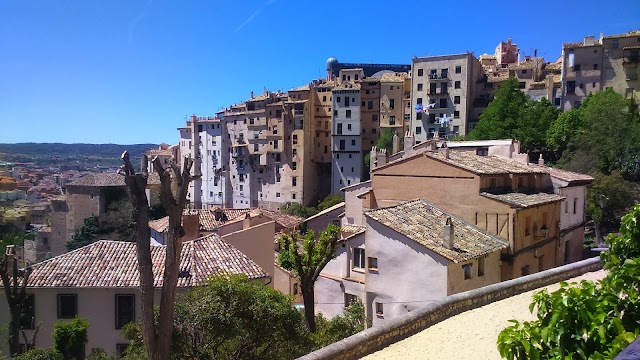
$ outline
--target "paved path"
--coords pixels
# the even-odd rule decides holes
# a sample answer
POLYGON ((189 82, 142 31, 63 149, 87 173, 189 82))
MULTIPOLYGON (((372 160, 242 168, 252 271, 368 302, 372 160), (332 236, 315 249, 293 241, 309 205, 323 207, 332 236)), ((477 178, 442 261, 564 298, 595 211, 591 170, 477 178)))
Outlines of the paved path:
MULTIPOLYGON (((514 319, 521 321, 536 319, 528 310, 533 293, 541 289, 537 289, 528 292, 459 314, 432 326, 419 333, 363 358, 367 360, 381 359, 390 360, 429 359, 437 360, 462 359, 483 360, 500 359, 496 344, 497 337, 500 331, 510 324, 507 320, 514 319)), ((578 282, 583 279, 596 280, 604 277, 604 271, 600 270, 569 280, 578 282)), ((555 284, 545 287, 550 291, 556 290, 560 285, 555 284)))

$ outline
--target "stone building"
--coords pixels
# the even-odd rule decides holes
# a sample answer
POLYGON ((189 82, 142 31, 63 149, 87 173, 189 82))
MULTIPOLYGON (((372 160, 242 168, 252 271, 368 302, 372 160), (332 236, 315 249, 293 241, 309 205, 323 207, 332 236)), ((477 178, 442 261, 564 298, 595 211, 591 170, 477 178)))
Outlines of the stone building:
POLYGON ((331 193, 335 194, 339 194, 342 187, 360 182, 363 174, 363 163, 361 123, 360 84, 344 80, 341 84, 333 88, 332 95, 333 99, 332 134, 332 143, 331 148, 333 159, 332 168, 331 193))

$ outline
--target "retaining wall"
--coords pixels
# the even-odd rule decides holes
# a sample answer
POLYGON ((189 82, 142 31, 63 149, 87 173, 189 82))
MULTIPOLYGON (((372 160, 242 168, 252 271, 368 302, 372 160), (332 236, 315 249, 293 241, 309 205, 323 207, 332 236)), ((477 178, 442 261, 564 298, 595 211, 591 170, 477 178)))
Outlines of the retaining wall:
POLYGON ((475 308, 538 288, 579 276, 585 273, 595 271, 602 268, 599 257, 596 257, 526 276, 453 295, 432 303, 422 308, 413 311, 404 316, 389 321, 379 326, 367 329, 361 332, 299 358, 301 360, 357 359, 380 350, 389 345, 413 335, 441 321, 458 314, 475 308))

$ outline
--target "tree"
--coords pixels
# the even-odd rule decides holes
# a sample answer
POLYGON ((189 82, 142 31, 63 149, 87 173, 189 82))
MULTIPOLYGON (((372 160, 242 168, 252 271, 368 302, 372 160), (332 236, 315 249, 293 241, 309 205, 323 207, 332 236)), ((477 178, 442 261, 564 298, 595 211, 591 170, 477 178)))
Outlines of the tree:
MULTIPOLYGON (((568 131, 561 138, 567 141, 566 148, 559 163, 564 169, 585 173, 601 172, 608 175, 615 171, 620 171, 627 180, 640 180, 640 125, 638 112, 631 102, 625 99, 611 89, 607 89, 588 96, 581 107, 571 117, 570 126, 573 122, 578 126, 574 132, 568 131), (579 120, 572 118, 578 116, 579 120)), ((557 124, 560 119, 551 128, 563 127, 563 124, 557 124)), ((552 131, 551 136, 557 136, 552 131)))
POLYGON ((319 203, 317 207, 319 211, 322 211, 327 209, 344 201, 343 197, 339 195, 335 194, 330 194, 323 199, 323 201, 319 203))
POLYGON ((470 140, 484 140, 513 138, 514 132, 521 123, 520 118, 523 110, 527 102, 527 97, 519 88, 519 83, 517 79, 511 77, 500 85, 496 91, 494 99, 482 113, 476 126, 467 137, 470 140))
POLYGON ((99 233, 100 235, 100 229, 98 217, 94 215, 84 219, 83 225, 76 229, 75 233, 72 239, 67 244, 67 249, 71 251, 90 244, 96 241, 99 233))
POLYGON ((67 360, 59 352, 53 349, 38 348, 34 348, 11 359, 16 360, 67 360))
MULTIPOLYGON (((169 217, 169 224, 165 247, 166 251, 157 331, 154 326, 154 278, 150 248, 149 207, 146 191, 148 176, 145 166, 142 173, 136 173, 130 160, 128 152, 124 151, 121 157, 124 163, 119 172, 124 175, 128 193, 132 204, 138 265, 140 280, 142 320, 142 335, 148 359, 157 360, 168 360, 172 344, 172 336, 175 300, 181 250, 181 239, 185 234, 182 224, 182 212, 185 206, 189 183, 195 178, 190 174, 194 159, 190 157, 184 157, 182 172, 177 164, 170 163, 171 171, 166 170, 158 157, 153 159, 154 169, 160 177, 160 200, 169 217)), ((145 155, 143 163, 148 163, 145 155)))
POLYGON ((289 234, 284 234, 281 238, 281 249, 279 262, 282 267, 289 270, 293 270, 298 276, 300 280, 302 294, 304 303, 305 319, 308 329, 312 332, 316 331, 314 296, 314 284, 323 269, 329 261, 335 257, 337 242, 340 232, 340 228, 331 224, 321 233, 317 240, 313 231, 309 231, 303 236, 296 232, 289 234))
POLYGON ((355 301, 344 309, 344 316, 336 316, 328 320, 321 314, 316 315, 317 331, 312 336, 314 340, 315 347, 320 348, 331 344, 364 330, 365 324, 365 315, 364 306, 361 301, 355 301))
POLYGON ((640 219, 640 205, 636 205, 628 214, 623 217, 620 235, 612 234, 607 237, 607 242, 610 246, 608 251, 601 254, 602 266, 608 271, 605 278, 599 282, 583 281, 579 284, 569 284, 562 282, 559 290, 550 293, 545 290, 535 293, 529 309, 538 319, 521 323, 511 319, 512 325, 506 328, 499 334, 497 344, 501 357, 509 359, 611 359, 640 334, 640 295, 637 290, 640 285, 640 219))
POLYGON ((57 322, 54 326, 52 335, 54 348, 56 351, 63 355, 64 359, 84 359, 84 346, 88 339, 87 334, 89 323, 86 319, 80 318, 74 318, 73 320, 57 322))
POLYGON ((318 212, 315 208, 311 207, 307 207, 299 203, 295 202, 286 202, 280 209, 281 213, 297 216, 305 219, 314 215, 318 212))
POLYGON ((594 181, 588 191, 587 198, 587 213, 594 222, 597 243, 602 243, 603 230, 615 229, 619 224, 619 220, 628 208, 634 204, 634 184, 624 180, 620 172, 617 171, 608 176, 600 173, 593 173, 594 181))
MULTIPOLYGON (((18 268, 18 262, 15 256, 15 248, 5 249, 2 260, 0 262, 0 278, 2 282, 7 303, 9 307, 10 317, 8 334, 9 350, 11 356, 17 355, 20 350, 19 338, 21 327, 21 319, 26 309, 26 288, 29 276, 32 270, 29 265, 23 270, 18 268)), ((36 334, 38 328, 36 327, 36 334)))
POLYGON ((557 157, 561 157, 568 147, 574 140, 583 127, 583 116, 579 113, 583 107, 578 108, 574 108, 568 111, 561 113, 551 124, 547 133, 547 143, 551 150, 557 151, 557 157))
MULTIPOLYGON (((381 134, 376 144, 377 149, 387 149, 387 154, 391 155, 393 152, 393 139, 395 132, 392 128, 384 128, 381 130, 381 134)), ((370 152, 367 152, 364 157, 365 170, 370 168, 370 152)))
POLYGON ((521 113, 516 122, 517 126, 514 130, 511 137, 519 140, 523 149, 528 152, 542 152, 546 153, 548 151, 547 138, 547 132, 553 122, 557 119, 559 112, 545 97, 538 101, 529 99, 526 103, 521 113))

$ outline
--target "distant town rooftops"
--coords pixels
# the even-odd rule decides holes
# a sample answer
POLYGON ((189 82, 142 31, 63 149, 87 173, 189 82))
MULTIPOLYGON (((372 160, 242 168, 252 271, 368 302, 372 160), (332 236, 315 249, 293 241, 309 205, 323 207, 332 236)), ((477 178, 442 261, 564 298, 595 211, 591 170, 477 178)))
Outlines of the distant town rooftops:
POLYGON ((625 33, 612 35, 602 37, 605 39, 617 38, 632 37, 640 37, 640 29, 636 30, 633 30, 625 33))
MULTIPOLYGON (((89 173, 76 180, 65 185, 68 186, 104 187, 115 187, 126 186, 124 176, 116 173, 89 173)), ((160 180, 158 174, 154 172, 149 172, 148 177, 148 184, 160 184, 160 180)))
POLYGON ((360 84, 358 83, 353 83, 346 81, 335 87, 334 86, 333 90, 359 90, 360 88, 360 84))
MULTIPOLYGON (((28 288, 67 288, 71 287, 90 288, 135 288, 140 286, 136 248, 136 243, 102 240, 34 265, 28 281, 28 288)), ((181 274, 178 279, 178 287, 194 287, 211 275, 234 274, 243 274, 252 279, 267 278, 268 274, 239 250, 222 240, 219 236, 214 234, 183 243, 180 264, 181 274)), ((162 287, 165 256, 165 246, 153 246, 151 250, 155 287, 162 287)))
POLYGON ((366 216, 413 240, 456 264, 508 247, 508 243, 504 240, 486 233, 456 217, 451 215, 428 203, 423 200, 414 200, 397 205, 365 212, 366 216), (454 229, 454 246, 450 249, 445 246, 442 236, 447 218, 451 218, 454 229))
POLYGON ((541 65, 545 63, 543 58, 531 58, 520 62, 519 64, 515 63, 509 65, 509 69, 516 70, 534 69, 537 65, 541 65))
POLYGON ((468 170, 477 174, 506 174, 515 173, 519 174, 538 173, 546 173, 546 171, 537 167, 530 166, 517 161, 496 156, 481 156, 471 152, 450 150, 448 158, 445 155, 443 150, 437 151, 426 151, 425 155, 443 162, 468 170))
POLYGON ((518 193, 494 194, 484 192, 480 195, 492 199, 520 208, 524 208, 542 205, 562 201, 566 197, 555 194, 542 193, 532 194, 518 193))

